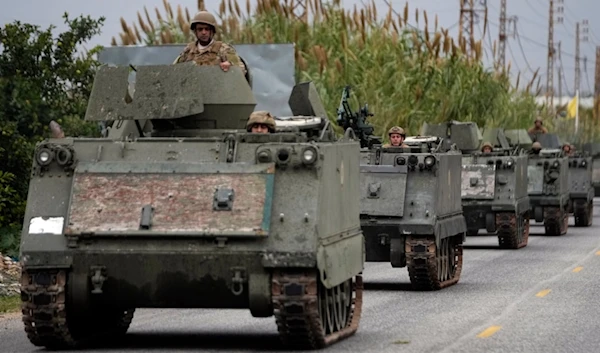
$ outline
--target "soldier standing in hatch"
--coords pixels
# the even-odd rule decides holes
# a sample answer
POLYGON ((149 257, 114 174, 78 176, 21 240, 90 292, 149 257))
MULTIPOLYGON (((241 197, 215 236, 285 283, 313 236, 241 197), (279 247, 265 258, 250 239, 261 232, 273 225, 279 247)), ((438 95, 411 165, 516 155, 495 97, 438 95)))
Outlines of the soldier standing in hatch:
POLYGON ((223 71, 228 71, 232 65, 238 65, 242 70, 245 76, 247 71, 244 64, 233 47, 225 42, 213 40, 217 27, 215 17, 207 11, 200 11, 195 15, 190 24, 190 28, 194 33, 197 39, 196 41, 189 43, 186 47, 175 60, 174 64, 183 62, 194 61, 199 65, 219 65, 223 71))
POLYGON ((536 141, 536 142, 533 143, 531 149, 531 154, 538 155, 539 155, 540 151, 541 151, 542 147, 541 143, 540 143, 536 141))
POLYGON ((383 148, 394 147, 401 147, 405 148, 410 147, 404 143, 404 140, 406 136, 404 131, 401 127, 397 126, 393 126, 388 132, 388 135, 390 140, 390 144, 385 144, 382 146, 383 148))
POLYGON ((543 126, 543 122, 541 118, 539 117, 538 116, 534 122, 534 127, 530 128, 528 131, 529 134, 537 135, 538 134, 544 134, 548 133, 548 130, 543 126))
POLYGON ((490 142, 486 142, 482 145, 481 152, 486 153, 491 153, 493 150, 493 146, 490 142))
POLYGON ((572 147, 569 143, 565 143, 562 147, 563 152, 565 156, 569 156, 572 155, 573 151, 572 152, 572 147))
POLYGON ((258 133, 274 133, 276 124, 274 119, 271 114, 267 111, 254 111, 250 116, 247 122, 246 126, 247 132, 258 133))

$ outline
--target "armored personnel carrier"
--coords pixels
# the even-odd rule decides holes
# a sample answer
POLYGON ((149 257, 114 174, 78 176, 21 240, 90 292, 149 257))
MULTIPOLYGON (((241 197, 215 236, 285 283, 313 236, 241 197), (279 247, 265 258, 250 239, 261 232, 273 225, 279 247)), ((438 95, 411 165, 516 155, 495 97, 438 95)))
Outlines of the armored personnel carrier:
POLYGON ((600 196, 600 143, 586 143, 582 145, 580 149, 590 155, 592 159, 592 184, 594 188, 594 196, 600 196))
POLYGON ((592 182, 593 172, 592 157, 583 151, 576 151, 568 155, 569 177, 569 211, 574 215, 574 222, 576 227, 586 227, 592 225, 593 215, 593 208, 594 188, 592 182))
POLYGON ((466 227, 460 202, 460 152, 454 147, 445 146, 440 138, 424 136, 407 137, 404 142, 409 147, 382 147, 381 141, 371 135, 372 130, 359 128, 367 126, 364 122, 369 113, 367 107, 354 115, 343 102, 338 112, 340 120, 357 122, 354 130, 367 131, 359 138, 362 142, 360 173, 361 225, 365 238, 367 262, 388 262, 395 268, 407 267, 412 287, 418 290, 438 290, 457 283, 461 274, 463 259, 463 244, 465 237, 466 227))
POLYGON ((174 65, 137 67, 134 93, 128 91, 128 67, 99 67, 85 118, 94 121, 115 120, 115 129, 126 134, 118 138, 70 138, 45 140, 36 147, 21 244, 23 321, 29 339, 34 345, 55 348, 75 346, 98 333, 125 334, 136 308, 247 308, 254 317, 274 316, 282 342, 293 347, 321 348, 349 336, 357 330, 361 313, 364 245, 359 216, 359 143, 345 140, 336 141, 325 115, 315 114, 324 110, 311 83, 298 84, 291 93, 290 106, 295 116, 278 120, 278 133, 249 133, 243 128, 257 103, 248 83, 237 66, 224 73, 218 66, 196 66, 193 62, 174 65), (137 120, 151 121, 151 128, 137 120))
POLYGON ((565 235, 568 230, 569 201, 570 197, 568 157, 563 154, 559 137, 553 134, 530 135, 533 142, 539 142, 542 147, 539 153, 530 153, 528 161, 528 192, 530 199, 530 209, 536 222, 543 222, 546 235, 565 235))
POLYGON ((529 231, 529 198, 527 192, 527 156, 522 148, 517 147, 512 148, 504 134, 504 130, 499 128, 484 128, 482 136, 475 122, 459 122, 453 121, 448 123, 435 125, 425 124, 422 133, 447 138, 459 148, 463 154, 462 159, 461 190, 462 206, 468 230, 467 235, 472 236, 477 235, 480 229, 485 229, 488 233, 497 235, 500 248, 518 249, 527 246, 529 231), (479 149, 482 141, 488 144, 489 150, 483 152, 479 149))

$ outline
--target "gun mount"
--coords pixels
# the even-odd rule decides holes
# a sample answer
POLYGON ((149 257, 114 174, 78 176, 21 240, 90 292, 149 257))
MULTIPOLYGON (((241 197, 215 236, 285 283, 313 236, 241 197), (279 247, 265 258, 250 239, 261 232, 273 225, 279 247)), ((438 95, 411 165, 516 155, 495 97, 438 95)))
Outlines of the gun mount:
POLYGON ((444 139, 444 144, 455 144, 459 150, 461 150, 464 155, 474 151, 477 151, 482 141, 482 136, 475 122, 466 122, 450 121, 439 124, 430 124, 426 122, 423 125, 421 131, 421 135, 428 136, 436 136, 444 139))
POLYGON ((373 135, 374 129, 367 121, 367 117, 375 115, 369 111, 367 103, 356 112, 353 112, 348 102, 350 95, 350 86, 346 86, 343 91, 339 106, 337 112, 338 116, 337 120, 337 124, 345 130, 352 129, 359 140, 362 148, 370 148, 377 144, 381 144, 381 139, 373 135))

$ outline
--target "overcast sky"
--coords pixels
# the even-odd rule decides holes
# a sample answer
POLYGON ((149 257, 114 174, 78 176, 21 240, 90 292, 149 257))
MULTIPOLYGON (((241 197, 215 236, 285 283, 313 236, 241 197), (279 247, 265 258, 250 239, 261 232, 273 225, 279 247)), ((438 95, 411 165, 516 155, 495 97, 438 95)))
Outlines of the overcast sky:
MULTIPOLYGON (((96 18, 102 16, 106 17, 105 24, 101 35, 94 38, 91 44, 110 45, 111 38, 120 32, 120 18, 123 17, 129 23, 136 20, 137 11, 142 11, 145 5, 150 11, 157 7, 164 13, 162 0, 54 0, 50 1, 30 0, 4 0, 11 6, 4 6, 0 15, 0 25, 16 20, 37 24, 45 28, 53 23, 59 30, 64 28, 61 16, 66 10, 72 18, 80 14, 89 15, 96 18)), ((600 0, 562 0, 564 4, 563 23, 555 23, 555 43, 562 42, 562 65, 564 72, 563 95, 572 94, 574 90, 575 46, 575 22, 589 21, 588 42, 583 42, 584 28, 581 24, 581 92, 594 91, 595 48, 600 44, 600 20, 594 20, 593 15, 600 14, 600 0), (584 66, 584 60, 587 56, 587 61, 584 66)), ((519 70, 529 78, 538 67, 545 83, 546 78, 549 0, 507 0, 507 16, 517 16, 516 27, 518 36, 508 38, 505 61, 513 63, 513 75, 519 70)), ((426 10, 431 23, 434 16, 438 16, 440 26, 450 28, 453 35, 458 34, 458 27, 460 0, 408 0, 412 14, 417 7, 421 10, 426 10)), ((489 56, 487 63, 491 63, 491 41, 498 39, 498 31, 500 0, 487 0, 490 39, 486 34, 484 45, 489 56)), ((171 5, 175 9, 178 4, 189 9, 192 15, 197 9, 197 0, 171 0, 171 5)), ((394 9, 401 13, 407 0, 391 0, 394 9)), ((342 0, 343 5, 350 9, 356 4, 361 7, 364 0, 342 0)), ((206 0, 207 8, 216 13, 220 0, 206 0)), ((374 0, 381 14, 387 10, 386 0, 374 0)), ((476 36, 482 36, 483 18, 475 31, 476 36)), ((555 88, 558 83, 558 72, 554 73, 555 88)), ((555 0, 555 8, 560 7, 559 0, 555 0)), ((245 0, 241 0, 240 5, 245 8, 245 0)), ((486 0, 475 0, 483 4, 486 0)), ((412 16, 412 24, 416 24, 412 16)))

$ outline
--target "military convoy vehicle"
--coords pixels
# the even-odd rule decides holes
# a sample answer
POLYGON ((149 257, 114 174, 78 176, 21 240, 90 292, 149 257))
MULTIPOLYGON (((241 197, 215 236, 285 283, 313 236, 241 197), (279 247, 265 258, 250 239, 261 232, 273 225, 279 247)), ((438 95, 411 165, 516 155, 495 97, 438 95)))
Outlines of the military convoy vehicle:
POLYGON ((592 157, 585 152, 581 151, 576 151, 568 155, 569 179, 569 212, 573 214, 575 227, 586 227, 592 225, 593 215, 593 208, 594 188, 592 183, 593 171, 592 162, 592 157))
POLYGON ((463 211, 467 226, 467 236, 477 235, 480 229, 484 229, 490 234, 496 234, 501 248, 519 249, 526 246, 528 242, 529 230, 529 199, 527 191, 527 156, 524 150, 518 147, 511 147, 502 129, 498 128, 484 129, 482 135, 475 122, 460 122, 453 121, 443 124, 425 124, 421 133, 447 138, 461 150, 462 154, 461 194, 463 211), (480 145, 482 141, 490 144, 491 151, 487 152, 480 151, 480 145))
POLYGON ((372 135, 372 131, 365 121, 369 114, 368 107, 362 108, 359 113, 352 113, 344 99, 348 97, 346 91, 338 112, 340 121, 355 122, 344 126, 364 133, 358 137, 362 142, 360 173, 361 225, 365 240, 366 262, 390 262, 392 267, 407 267, 412 287, 418 290, 438 290, 457 283, 461 274, 463 259, 463 244, 465 237, 466 227, 460 203, 460 152, 453 146, 445 146, 440 138, 423 136, 409 137, 404 141, 409 147, 382 147, 381 140, 372 135))
POLYGON ((532 214, 536 222, 543 222, 546 235, 564 235, 568 232, 569 200, 569 170, 568 157, 563 154, 560 141, 556 134, 546 134, 530 135, 533 142, 539 142, 542 148, 539 154, 531 153, 528 160, 528 192, 530 199, 530 206, 532 214))
POLYGON ((295 116, 277 121, 281 131, 271 134, 248 134, 243 128, 256 102, 247 82, 237 66, 225 73, 218 67, 186 64, 137 67, 135 89, 127 100, 129 67, 99 67, 85 118, 90 121, 115 120, 115 130, 125 133, 119 138, 67 138, 45 140, 36 147, 21 244, 23 321, 28 338, 34 345, 55 348, 76 346, 100 332, 118 336, 126 333, 136 308, 247 308, 254 317, 274 316, 282 342, 293 347, 321 348, 351 335, 357 330, 361 314, 364 244, 359 216, 359 143, 346 140, 336 140, 326 117, 315 113, 324 111, 311 83, 300 84, 293 89, 289 102, 295 116), (151 127, 138 121, 150 120, 151 127), (125 125, 137 127, 127 131, 125 125))
POLYGON ((594 188, 594 196, 600 196, 600 143, 586 143, 581 146, 580 150, 584 151, 590 155, 592 159, 592 184, 594 188))

